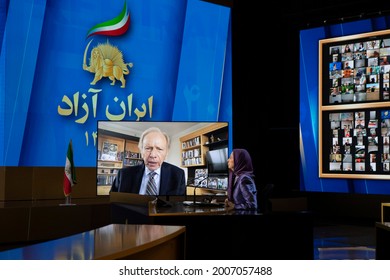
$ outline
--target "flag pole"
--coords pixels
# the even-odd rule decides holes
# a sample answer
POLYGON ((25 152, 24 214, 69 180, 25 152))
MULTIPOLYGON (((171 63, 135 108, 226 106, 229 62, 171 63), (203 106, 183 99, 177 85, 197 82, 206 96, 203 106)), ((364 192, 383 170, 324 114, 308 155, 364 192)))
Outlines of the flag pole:
POLYGON ((59 205, 62 206, 71 206, 76 205, 71 202, 71 194, 73 186, 77 183, 76 179, 76 175, 74 163, 73 158, 73 153, 72 140, 70 140, 68 146, 66 157, 64 173, 63 190, 65 197, 65 203, 59 205))
POLYGON ((74 206, 77 204, 72 203, 71 195, 70 194, 67 196, 65 196, 65 202, 58 205, 63 206, 74 206))

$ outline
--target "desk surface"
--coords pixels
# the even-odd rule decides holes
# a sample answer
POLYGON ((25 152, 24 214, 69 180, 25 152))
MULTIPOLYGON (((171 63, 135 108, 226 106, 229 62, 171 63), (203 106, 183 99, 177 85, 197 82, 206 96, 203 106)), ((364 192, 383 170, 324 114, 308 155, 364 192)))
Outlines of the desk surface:
POLYGON ((390 232, 390 222, 377 222, 376 223, 375 222, 376 228, 380 228, 382 229, 390 232))
POLYGON ((149 202, 149 216, 166 216, 189 215, 210 215, 217 214, 215 215, 227 214, 234 210, 233 209, 229 209, 223 206, 205 206, 191 205, 189 206, 185 205, 181 202, 173 202, 169 203, 165 206, 159 206, 153 202, 149 202))
POLYGON ((148 196, 129 193, 121 193, 118 192, 110 194, 110 201, 111 203, 120 207, 126 208, 145 216, 146 217, 162 216, 199 215, 211 215, 215 214, 217 215, 226 214, 232 211, 233 209, 218 205, 210 206, 200 206, 196 205, 188 206, 184 205, 182 201, 177 201, 167 202, 158 198, 148 196))
POLYGON ((88 260, 121 259, 144 251, 164 243, 185 233, 185 226, 140 225, 128 224, 112 224, 96 229, 67 237, 19 248, 0 252, 0 259, 17 260, 88 260))

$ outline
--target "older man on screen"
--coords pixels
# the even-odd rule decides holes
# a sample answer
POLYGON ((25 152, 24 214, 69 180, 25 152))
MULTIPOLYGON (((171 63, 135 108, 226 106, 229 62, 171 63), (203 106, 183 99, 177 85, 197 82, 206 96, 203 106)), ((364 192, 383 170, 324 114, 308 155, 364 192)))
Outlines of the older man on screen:
POLYGON ((186 190, 184 170, 172 164, 165 162, 166 157, 169 151, 170 145, 170 137, 164 132, 157 127, 151 127, 143 132, 140 138, 138 145, 143 160, 143 164, 135 166, 130 166, 120 169, 112 185, 111 192, 124 192, 155 196, 162 195, 185 195, 186 190))

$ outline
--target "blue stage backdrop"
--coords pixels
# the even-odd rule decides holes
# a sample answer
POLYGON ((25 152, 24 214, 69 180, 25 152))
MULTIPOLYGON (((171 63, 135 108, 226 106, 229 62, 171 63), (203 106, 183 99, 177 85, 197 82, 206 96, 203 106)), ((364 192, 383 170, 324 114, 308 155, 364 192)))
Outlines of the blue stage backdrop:
POLYGON ((0 12, 1 50, 1 64, 0 125, 0 166, 64 166, 68 143, 72 139, 76 167, 96 167, 96 146, 97 121, 102 120, 171 121, 228 121, 232 131, 231 11, 229 7, 198 0, 68 0, 64 1, 50 0, 8 0, 0 12))
POLYGON ((368 32, 384 30, 389 28, 389 22, 390 18, 385 16, 375 18, 343 23, 303 30, 300 31, 300 187, 301 191, 318 192, 353 193, 360 194, 390 194, 390 182, 386 177, 390 180, 390 175, 383 176, 383 179, 362 179, 332 178, 319 178, 319 126, 318 122, 319 118, 319 99, 319 40, 368 32))

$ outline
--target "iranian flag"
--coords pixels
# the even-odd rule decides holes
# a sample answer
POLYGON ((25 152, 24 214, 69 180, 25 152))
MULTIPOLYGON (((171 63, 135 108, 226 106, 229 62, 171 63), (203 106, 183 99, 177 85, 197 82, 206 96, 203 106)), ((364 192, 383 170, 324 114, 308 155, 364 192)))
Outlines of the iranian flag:
POLYGON ((117 36, 119 36, 127 32, 128 29, 130 24, 130 16, 127 10, 126 0, 124 6, 120 14, 116 17, 110 20, 96 25, 91 28, 87 33, 87 38, 93 35, 117 36))
POLYGON ((70 140, 68 147, 66 159, 64 174, 64 179, 63 186, 64 194, 66 197, 70 195, 72 191, 72 187, 76 184, 76 176, 73 158, 73 153, 72 140, 70 140))

